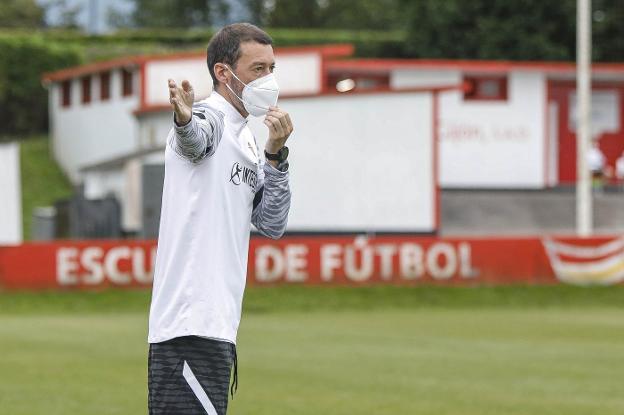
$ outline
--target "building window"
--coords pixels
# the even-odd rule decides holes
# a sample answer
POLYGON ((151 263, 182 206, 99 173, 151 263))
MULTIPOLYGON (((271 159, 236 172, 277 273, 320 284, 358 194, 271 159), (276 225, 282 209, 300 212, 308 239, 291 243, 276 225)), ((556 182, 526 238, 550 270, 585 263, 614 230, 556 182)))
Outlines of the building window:
POLYGON ((91 77, 89 76, 84 76, 86 77, 82 77, 81 81, 82 89, 82 103, 89 103, 91 100, 91 77))
POLYGON ((491 76, 464 76, 464 83, 467 87, 464 93, 464 100, 490 100, 507 101, 507 76, 501 76, 495 77, 491 76))
POLYGON ((389 74, 340 74, 330 74, 327 80, 327 89, 330 91, 334 91, 342 93, 347 92, 354 91, 389 90, 389 74))
POLYGON ((110 99, 110 72, 104 72, 100 74, 100 98, 103 102, 110 99))
POLYGON ((130 71, 126 69, 122 69, 122 96, 131 96, 133 93, 133 73, 130 71))
POLYGON ((61 103, 62 107, 69 107, 71 104, 71 80, 66 80, 61 83, 61 103))

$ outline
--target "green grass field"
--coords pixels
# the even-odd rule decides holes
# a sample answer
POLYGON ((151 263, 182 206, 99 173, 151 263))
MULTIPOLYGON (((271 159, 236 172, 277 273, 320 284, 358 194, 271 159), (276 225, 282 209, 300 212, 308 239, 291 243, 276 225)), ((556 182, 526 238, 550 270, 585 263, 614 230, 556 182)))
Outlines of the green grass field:
MULTIPOLYGON (((471 415, 504 414, 603 415, 624 413, 624 396, 621 384, 624 374, 624 287, 586 288, 556 287, 443 288, 431 287, 306 288, 302 287, 249 288, 239 338, 239 390, 230 404, 230 414, 282 415, 355 414, 446 414, 471 415)), ((0 414, 22 415, 31 414, 146 414, 146 330, 149 293, 108 291, 101 293, 0 294, 0 414)))

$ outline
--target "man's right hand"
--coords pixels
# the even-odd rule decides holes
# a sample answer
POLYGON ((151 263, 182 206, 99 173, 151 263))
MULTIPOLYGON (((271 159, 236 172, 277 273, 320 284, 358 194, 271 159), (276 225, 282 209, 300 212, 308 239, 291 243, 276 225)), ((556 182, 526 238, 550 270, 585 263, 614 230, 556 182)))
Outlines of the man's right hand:
POLYGON ((194 92, 189 80, 183 80, 180 88, 173 79, 169 79, 168 82, 170 101, 173 110, 175 114, 175 122, 180 126, 187 124, 192 119, 192 108, 194 101, 194 92))

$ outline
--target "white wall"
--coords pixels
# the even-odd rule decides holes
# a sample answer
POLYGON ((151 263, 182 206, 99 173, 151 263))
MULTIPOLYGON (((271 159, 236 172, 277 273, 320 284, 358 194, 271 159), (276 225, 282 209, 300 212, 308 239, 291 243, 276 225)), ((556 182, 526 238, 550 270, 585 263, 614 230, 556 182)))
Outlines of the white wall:
MULTIPOLYGON (((435 226, 435 187, 433 181, 432 97, 428 94, 403 93, 391 94, 328 96, 313 98, 287 99, 280 101, 280 106, 289 112, 296 129, 289 140, 291 169, 292 204, 288 229, 292 231, 342 231, 365 230, 433 232, 435 226)), ((263 148, 268 132, 261 119, 251 119, 250 126, 258 138, 258 144, 263 148)))
POLYGON ((56 159, 73 182, 79 182, 79 169, 84 166, 127 154, 138 149, 138 125, 133 112, 139 105, 139 73, 135 70, 133 96, 121 97, 121 70, 116 70, 111 73, 111 95, 109 101, 100 101, 99 76, 92 77, 91 102, 86 104, 81 103, 81 82, 77 79, 73 81, 71 90, 72 98, 70 107, 62 107, 60 103, 61 88, 60 83, 51 84, 49 93, 51 129, 53 140, 53 148, 56 159))
POLYGON ((179 84, 185 79, 189 80, 194 89, 196 100, 202 99, 208 96, 212 90, 212 80, 209 74, 205 58, 198 57, 189 59, 173 60, 151 61, 146 64, 145 74, 146 78, 146 105, 165 105, 169 104, 169 99, 167 83, 169 78, 173 78, 179 84))
MULTIPOLYGON (((396 94, 348 95, 285 99, 280 100, 279 105, 290 113, 295 129, 288 143, 290 148, 292 203, 288 230, 293 231, 333 231, 368 230, 429 232, 435 230, 435 188, 433 180, 432 97, 425 93, 402 93, 396 94)), ((161 138, 162 145, 171 126, 171 114, 162 112, 141 116, 141 130, 151 132, 161 138)), ((259 147, 263 150, 268 132, 261 119, 251 117, 249 124, 257 138, 259 147)))
POLYGON ((462 81, 462 75, 460 71, 456 70, 433 70, 421 69, 417 70, 411 69, 397 69, 392 71, 391 70, 390 83, 390 87, 394 89, 424 87, 459 85, 462 81))
POLYGON ((280 88, 281 95, 292 95, 315 94, 320 92, 322 88, 321 69, 322 59, 318 52, 312 53, 290 54, 276 54, 276 63, 275 76, 280 88))
POLYGON ((19 143, 4 143, 0 145, 0 187, 1 191, 0 202, 0 244, 5 245, 18 244, 22 242, 22 216, 20 166, 19 143))
MULTIPOLYGON (((146 64, 146 105, 168 105, 169 101, 167 85, 167 80, 172 77, 179 83, 185 79, 189 80, 195 89, 196 100, 202 99, 208 96, 212 89, 212 79, 208 70, 205 57, 178 60, 151 61, 146 64)), ((321 55, 317 52, 303 52, 299 54, 276 54, 276 66, 275 75, 280 87, 281 95, 308 94, 314 94, 321 91, 321 55)))
MULTIPOLYGON (((463 92, 445 92, 440 95, 440 182, 443 187, 476 188, 539 188, 545 186, 544 159, 545 135, 545 77, 541 72, 515 71, 508 75, 508 101, 463 101, 463 92)), ((393 87, 400 88, 460 84, 463 75, 457 70, 424 71, 411 69, 392 72, 391 83, 393 87)))
POLYGON ((461 93, 457 92, 442 95, 440 102, 440 145, 441 165, 440 180, 442 185, 448 187, 536 188, 545 187, 544 157, 545 137, 545 80, 542 74, 534 72, 512 72, 508 79, 508 98, 507 102, 464 101, 461 93))

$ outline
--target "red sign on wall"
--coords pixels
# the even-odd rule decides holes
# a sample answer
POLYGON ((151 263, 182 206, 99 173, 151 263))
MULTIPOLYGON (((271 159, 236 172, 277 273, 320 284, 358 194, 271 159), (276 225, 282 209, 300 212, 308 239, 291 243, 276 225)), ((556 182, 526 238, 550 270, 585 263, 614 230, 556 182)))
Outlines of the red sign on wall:
MULTIPOLYGON (((377 237, 357 236, 308 236, 304 237, 286 237, 278 241, 257 237, 251 239, 247 282, 254 285, 281 284, 350 285, 373 284, 491 284, 536 283, 615 284, 624 280, 624 238, 617 236, 584 239, 574 238, 445 238, 401 236, 381 236, 377 237)), ((7 289, 81 289, 111 287, 151 287, 156 253, 156 241, 65 241, 50 243, 29 243, 12 247, 0 247, 0 285, 7 289)))

